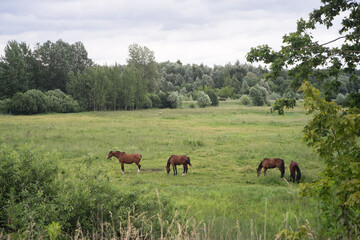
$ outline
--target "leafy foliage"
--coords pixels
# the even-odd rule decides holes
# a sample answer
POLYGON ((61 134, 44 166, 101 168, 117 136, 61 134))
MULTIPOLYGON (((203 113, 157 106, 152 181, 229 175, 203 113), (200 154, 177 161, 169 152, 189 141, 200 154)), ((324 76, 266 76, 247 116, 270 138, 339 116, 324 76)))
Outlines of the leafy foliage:
POLYGON ((331 236, 346 237, 350 239, 359 234, 355 229, 360 227, 360 166, 360 151, 358 130, 360 129, 360 117, 358 113, 351 111, 343 112, 340 106, 333 102, 328 102, 320 96, 320 92, 307 82, 300 87, 305 97, 304 107, 307 109, 309 114, 315 114, 312 120, 304 129, 304 139, 325 162, 326 166, 325 170, 321 174, 319 180, 313 183, 308 183, 302 186, 303 194, 315 196, 321 203, 320 207, 325 218, 323 224, 325 225, 327 233, 331 236))
POLYGON ((209 97, 211 101, 211 106, 218 106, 219 104, 219 99, 217 95, 213 89, 208 89, 207 88, 206 93, 209 97))
POLYGON ((205 108, 207 106, 211 105, 211 100, 209 96, 204 92, 200 91, 199 93, 198 91, 197 98, 197 102, 199 106, 200 107, 205 108))
POLYGON ((256 106, 262 106, 268 104, 268 94, 267 90, 263 87, 259 86, 261 85, 256 84, 255 86, 251 87, 249 91, 249 95, 251 99, 253 104, 256 106))
POLYGON ((48 111, 50 112, 65 113, 76 112, 80 111, 80 107, 77 101, 75 101, 75 100, 58 89, 54 90, 50 90, 44 94, 47 96, 48 106, 48 111))
POLYGON ((252 102, 249 96, 244 94, 244 95, 241 96, 239 100, 240 104, 245 105, 251 105, 252 103, 252 102))
POLYGON ((76 112, 80 111, 79 103, 58 89, 56 90, 51 90, 45 93, 39 90, 33 89, 27 91, 24 93, 19 92, 14 95, 11 99, 6 99, 0 102, 0 113, 4 113, 6 114, 10 113, 15 114, 26 114, 24 115, 43 113, 52 112, 65 113, 72 112, 76 112))
POLYGON ((171 109, 172 108, 180 108, 182 105, 182 99, 180 95, 176 92, 171 92, 167 97, 167 99, 166 99, 171 109))
POLYGON ((251 49, 247 56, 249 62, 262 61, 270 65, 270 71, 264 78, 271 80, 277 79, 282 74, 283 68, 291 67, 287 74, 292 80, 292 86, 297 89, 300 85, 305 99, 305 106, 313 116, 312 121, 304 128, 304 139, 324 161, 326 168, 320 175, 318 181, 302 186, 302 194, 315 196, 321 209, 320 220, 323 228, 322 237, 342 238, 353 239, 358 238, 360 203, 359 181, 360 171, 359 158, 360 154, 359 145, 359 135, 360 123, 358 105, 359 88, 357 84, 359 80, 359 73, 356 69, 360 61, 360 44, 359 40, 360 28, 359 16, 360 12, 360 3, 355 0, 344 1, 330 0, 322 0, 323 6, 310 12, 308 20, 300 19, 297 23, 297 30, 283 37, 283 45, 280 51, 275 51, 266 45, 251 49), (317 24, 323 25, 328 28, 333 27, 335 19, 339 16, 342 18, 341 25, 338 31, 340 37, 321 44, 313 40, 313 31, 317 29, 317 24), (355 83, 353 89, 343 103, 344 106, 354 107, 347 111, 343 111, 340 106, 330 100, 336 97, 339 90, 344 94, 345 88, 342 79, 345 73, 351 82, 355 83), (302 84, 306 79, 316 83, 317 87, 322 89, 324 98, 320 96, 320 91, 311 86, 309 82, 302 84), (328 47, 328 44, 342 40, 339 47, 328 47))
MULTIPOLYGON (((167 198, 157 200, 155 195, 144 191, 133 191, 129 193, 120 191, 119 187, 111 183, 112 179, 108 175, 94 174, 83 168, 77 169, 76 175, 70 175, 62 170, 58 165, 59 158, 54 154, 45 153, 25 147, 13 148, 1 143, 0 150, 0 226, 3 234, 11 234, 15 238, 30 238, 29 234, 35 236, 47 230, 49 237, 54 239, 63 231, 65 235, 73 235, 80 224, 83 234, 100 232, 103 226, 101 224, 112 222, 116 227, 120 224, 127 226, 127 218, 131 215, 147 214, 156 235, 160 235, 160 225, 156 218, 149 218, 156 214, 160 204, 164 222, 173 216, 173 206, 167 198), (28 233, 34 224, 36 224, 37 232, 28 233)), ((136 227, 140 227, 141 222, 135 222, 136 227)))
MULTIPOLYGON (((310 13, 309 20, 300 19, 297 23, 297 31, 284 36, 283 41, 284 44, 278 52, 274 51, 267 45, 260 46, 251 49, 247 56, 247 60, 251 62, 258 61, 262 61, 270 65, 270 72, 265 75, 266 79, 275 79, 281 75, 283 67, 293 67, 288 73, 293 80, 292 85, 299 88, 304 79, 308 79, 312 74, 319 81, 323 81, 332 77, 338 78, 341 71, 351 75, 350 79, 357 79, 356 65, 360 60, 359 54, 360 44, 358 40, 360 32, 359 15, 359 2, 355 0, 345 1, 327 0, 323 0, 324 5, 310 13), (334 19, 339 15, 344 16, 339 30, 339 34, 346 34, 331 41, 321 44, 313 40, 312 31, 316 29, 316 24, 324 25, 328 28, 332 27, 334 19), (341 39, 344 40, 340 47, 327 47, 328 44, 341 39), (343 68, 342 60, 346 66, 343 68)), ((333 83, 332 86, 337 86, 337 83, 333 83)))
POLYGON ((296 105, 296 99, 288 99, 284 98, 282 99, 278 99, 276 100, 274 105, 271 109, 271 112, 276 111, 278 111, 279 116, 280 115, 284 115, 284 108, 291 109, 289 108, 294 108, 296 105))

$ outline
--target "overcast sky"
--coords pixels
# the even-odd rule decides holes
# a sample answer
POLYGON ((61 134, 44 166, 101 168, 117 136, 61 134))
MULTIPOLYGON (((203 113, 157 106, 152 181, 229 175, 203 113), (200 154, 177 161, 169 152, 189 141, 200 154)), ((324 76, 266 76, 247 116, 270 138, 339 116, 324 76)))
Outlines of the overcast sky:
MULTIPOLYGON (((0 0, 0 55, 3 55, 3 49, 9 40, 15 40, 19 42, 26 42, 32 49, 36 43, 43 43, 49 40, 54 42, 61 39, 69 43, 80 41, 84 44, 90 58, 96 63, 111 65, 117 63, 124 64, 128 55, 128 46, 134 43, 147 47, 155 53, 156 62, 180 60, 184 63, 202 63, 210 66, 233 63, 237 60, 244 64, 246 54, 251 48, 263 44, 268 44, 277 50, 281 44, 283 35, 296 30, 296 21, 302 17, 306 18, 311 11, 321 5, 321 0, 167 0, 0 0)), ((334 38, 325 32, 319 34, 319 42, 325 42, 334 38)))

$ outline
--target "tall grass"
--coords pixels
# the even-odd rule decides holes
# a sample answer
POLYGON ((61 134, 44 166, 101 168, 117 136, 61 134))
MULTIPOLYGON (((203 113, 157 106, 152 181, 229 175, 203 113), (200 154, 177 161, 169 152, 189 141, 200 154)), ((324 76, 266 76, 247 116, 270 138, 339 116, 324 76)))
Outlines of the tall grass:
MULTIPOLYGON (((219 107, 130 111, 96 112, 69 114, 51 114, 28 116, 0 116, 0 130, 2 141, 14 146, 26 144, 32 144, 41 151, 52 152, 58 156, 61 165, 70 176, 80 167, 85 167, 92 176, 113 178, 112 184, 116 184, 125 191, 158 191, 160 198, 165 197, 173 201, 177 210, 177 217, 184 218, 182 222, 167 223, 173 229, 177 229, 176 234, 181 233, 183 238, 193 238, 197 234, 203 239, 225 238, 232 239, 273 239, 278 232, 286 227, 294 229, 305 224, 307 219, 311 222, 316 221, 316 207, 307 199, 301 199, 297 197, 298 186, 280 179, 280 171, 269 169, 265 177, 256 175, 256 167, 264 157, 279 157, 285 159, 286 169, 285 177, 289 178, 288 165, 292 159, 299 162, 303 177, 301 181, 312 181, 322 166, 316 156, 301 140, 301 131, 310 118, 299 106, 282 116, 271 114, 268 107, 252 107, 242 106, 232 102, 221 102, 219 107), (168 157, 173 154, 187 154, 191 159, 192 164, 186 177, 166 175, 165 166, 168 157), (136 175, 136 166, 125 164, 125 174, 121 175, 121 166, 114 158, 107 160, 106 155, 111 150, 120 150, 129 153, 140 153, 143 157, 141 163, 143 171, 136 175), (285 216, 292 216, 284 223, 285 216), (263 215, 266 208, 266 223, 263 215)), ((163 237, 169 239, 174 236, 174 231, 164 227, 163 237)), ((120 230, 120 226, 111 226, 104 222, 104 228, 115 229, 120 230)), ((85 239, 89 233, 82 233, 85 239)), ((177 171, 181 172, 182 166, 177 171)))

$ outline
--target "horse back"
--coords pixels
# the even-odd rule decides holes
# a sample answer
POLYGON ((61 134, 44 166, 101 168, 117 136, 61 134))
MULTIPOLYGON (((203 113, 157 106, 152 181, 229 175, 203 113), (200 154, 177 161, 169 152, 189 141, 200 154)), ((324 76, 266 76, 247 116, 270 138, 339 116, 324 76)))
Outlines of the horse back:
POLYGON ((142 155, 138 154, 129 154, 130 158, 131 158, 135 160, 140 161, 142 159, 142 155))
POLYGON ((298 163, 294 161, 291 161, 290 166, 290 170, 291 172, 295 172, 296 168, 298 168, 298 163))
MULTIPOLYGON (((266 158, 260 163, 262 167, 270 168, 281 167, 283 165, 284 161, 283 159, 277 158, 266 158)), ((260 165, 259 166, 260 168, 260 165)))
POLYGON ((188 163, 189 159, 187 156, 183 155, 173 155, 169 158, 168 162, 176 165, 180 165, 183 164, 188 163))

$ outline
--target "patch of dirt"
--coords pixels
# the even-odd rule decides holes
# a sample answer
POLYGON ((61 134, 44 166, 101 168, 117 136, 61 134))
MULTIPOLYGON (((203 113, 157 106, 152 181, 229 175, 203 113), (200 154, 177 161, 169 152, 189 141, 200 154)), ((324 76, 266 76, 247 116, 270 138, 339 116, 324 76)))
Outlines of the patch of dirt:
POLYGON ((141 169, 141 171, 148 172, 154 172, 161 171, 165 171, 165 169, 157 169, 153 168, 155 169, 141 169))

